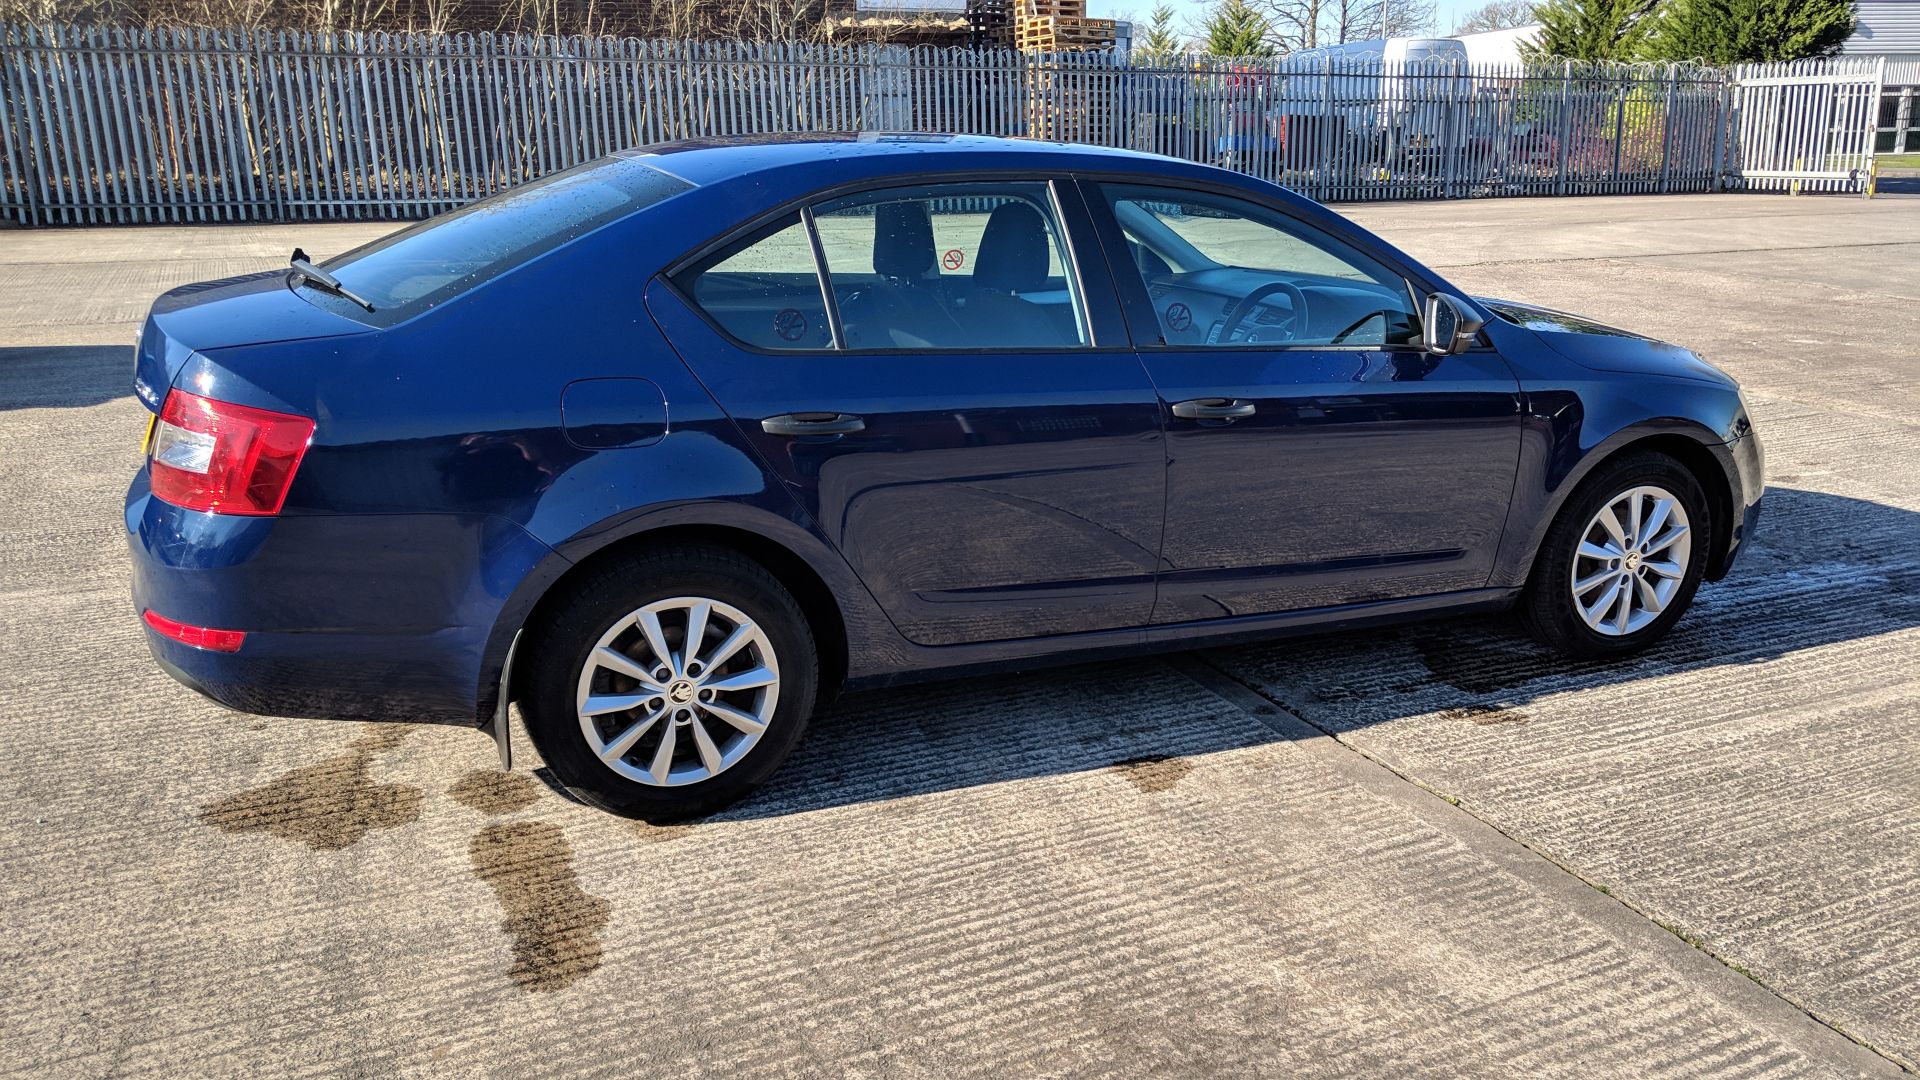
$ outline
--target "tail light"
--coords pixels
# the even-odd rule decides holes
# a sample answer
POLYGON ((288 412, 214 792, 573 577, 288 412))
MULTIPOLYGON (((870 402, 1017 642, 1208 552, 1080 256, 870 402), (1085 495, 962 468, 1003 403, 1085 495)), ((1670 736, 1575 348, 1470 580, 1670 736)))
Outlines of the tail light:
POLYGON ((270 516, 279 513, 315 427, 312 419, 223 402, 174 389, 167 395, 153 434, 150 450, 150 482, 153 493, 162 500, 188 509, 239 515, 270 516))
POLYGON ((143 612, 143 621, 158 633, 166 637, 200 649, 226 653, 238 652, 244 642, 246 634, 242 631, 198 627, 164 617, 151 610, 147 610, 143 612))

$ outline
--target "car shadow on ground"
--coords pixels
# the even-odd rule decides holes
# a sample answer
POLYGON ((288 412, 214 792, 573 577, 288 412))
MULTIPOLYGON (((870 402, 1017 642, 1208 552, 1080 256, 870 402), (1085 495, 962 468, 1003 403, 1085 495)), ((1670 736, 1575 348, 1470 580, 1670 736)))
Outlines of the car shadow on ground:
MULTIPOLYGON (((1920 626, 1920 514, 1868 501, 1791 488, 1769 489, 1761 533, 1725 581, 1705 587, 1672 636, 1645 654, 1619 663, 1567 661, 1536 646, 1509 617, 1481 617, 1286 639, 1189 655, 1266 695, 1275 705, 1334 732, 1435 712, 1492 724, 1543 697, 1727 665, 1754 664, 1799 651, 1920 626)), ((1151 764, 1286 740, 1279 728, 1230 704, 1161 658, 1144 658, 1017 674, 1004 674, 846 696, 817 717, 800 749, 764 788, 713 820, 765 817, 1104 769, 1132 772, 1151 764)))
POLYGON ((57 346, 0 347, 0 411, 33 408, 68 408, 93 406, 133 395, 134 352, 130 344, 115 346, 57 346))

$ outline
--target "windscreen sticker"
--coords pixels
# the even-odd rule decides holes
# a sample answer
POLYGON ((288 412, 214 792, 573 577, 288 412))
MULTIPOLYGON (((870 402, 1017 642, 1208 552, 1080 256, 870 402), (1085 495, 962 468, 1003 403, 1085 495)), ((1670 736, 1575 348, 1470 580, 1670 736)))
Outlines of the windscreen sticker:
POLYGON ((1192 312, 1186 304, 1179 302, 1174 302, 1165 309, 1164 315, 1168 329, 1177 332, 1181 332, 1190 328, 1192 324, 1192 312))
POLYGON ((959 270, 965 265, 965 254, 960 248, 946 250, 941 260, 943 267, 948 270, 959 270))
POLYGON ((776 334, 783 340, 790 342, 797 342, 806 334, 808 327, 808 320, 805 314, 798 309, 789 307, 776 313, 773 323, 776 334))

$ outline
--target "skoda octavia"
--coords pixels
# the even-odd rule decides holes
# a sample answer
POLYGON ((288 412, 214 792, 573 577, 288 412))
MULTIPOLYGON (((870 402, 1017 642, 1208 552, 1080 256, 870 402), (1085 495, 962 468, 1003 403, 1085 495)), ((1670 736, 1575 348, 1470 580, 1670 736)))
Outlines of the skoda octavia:
POLYGON ((1575 658, 1621 657, 1666 635, 1702 583, 1723 577, 1757 522, 1762 456, 1735 382, 1683 349, 1551 311, 1465 296, 1387 243, 1283 188, 1208 167, 1127 152, 1013 140, 902 134, 679 143, 624 152, 416 225, 332 260, 176 290, 157 300, 139 342, 135 390, 155 417, 126 505, 135 605, 157 662, 186 685, 239 710, 295 716, 458 723, 505 735, 510 701, 556 776, 586 801, 659 819, 714 810, 763 781, 793 748, 817 703, 839 690, 1065 658, 1209 644, 1331 627, 1512 607, 1545 643, 1575 658))

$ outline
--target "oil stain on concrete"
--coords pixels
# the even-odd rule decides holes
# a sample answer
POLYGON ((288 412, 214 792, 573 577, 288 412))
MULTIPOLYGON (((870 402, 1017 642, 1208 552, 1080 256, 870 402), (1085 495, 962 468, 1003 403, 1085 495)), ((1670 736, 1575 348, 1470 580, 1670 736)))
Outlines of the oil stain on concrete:
POLYGON ((1118 771, 1143 793, 1157 793, 1170 790, 1193 770, 1192 763, 1183 758, 1158 755, 1131 759, 1117 763, 1112 767, 1118 771))
POLYGON ((1504 706, 1475 704, 1442 710, 1438 715, 1443 720, 1465 719, 1482 726, 1525 723, 1532 718, 1523 710, 1504 706))
POLYGON ((555 991, 583 978, 601 965, 604 951, 602 938, 610 918, 611 904, 582 890, 572 864, 571 850, 559 826, 547 822, 525 821, 490 824, 472 839, 470 853, 476 875, 491 886, 506 916, 502 925, 512 939, 510 978, 527 991, 555 991))
POLYGON ((534 804, 540 798, 541 786, 536 782, 523 774, 482 770, 469 773, 449 789, 448 794, 461 805, 488 815, 500 815, 518 811, 534 804))
POLYGON ((203 806, 200 819, 203 823, 230 833, 263 832, 321 850, 337 850, 353 845, 375 830, 396 827, 418 819, 424 799, 420 789, 405 784, 375 784, 368 774, 377 754, 396 748, 409 732, 406 725, 375 725, 351 742, 346 753, 291 771, 262 786, 203 806))

